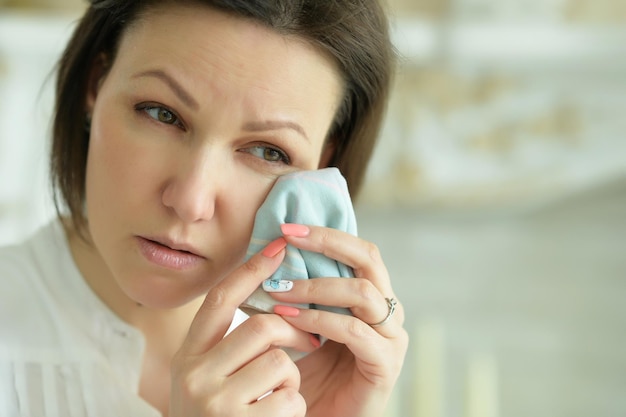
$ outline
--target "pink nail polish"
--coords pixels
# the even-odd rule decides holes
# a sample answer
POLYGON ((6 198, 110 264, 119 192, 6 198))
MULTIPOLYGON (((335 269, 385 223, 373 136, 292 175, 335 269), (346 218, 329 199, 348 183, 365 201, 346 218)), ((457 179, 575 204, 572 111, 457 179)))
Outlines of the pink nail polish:
POLYGON ((275 305, 273 310, 275 314, 288 317, 297 317, 301 311, 297 308, 288 306, 280 305, 275 305))
POLYGON ((309 334, 309 338, 311 343, 316 349, 320 347, 321 346, 321 342, 317 336, 313 334, 309 334))
POLYGON ((262 255, 269 258, 272 258, 279 254, 287 245, 287 241, 282 237, 275 240, 266 246, 262 252, 262 255))
POLYGON ((304 225, 288 223, 280 226, 283 234, 287 236, 300 237, 306 237, 310 234, 310 228, 304 225))

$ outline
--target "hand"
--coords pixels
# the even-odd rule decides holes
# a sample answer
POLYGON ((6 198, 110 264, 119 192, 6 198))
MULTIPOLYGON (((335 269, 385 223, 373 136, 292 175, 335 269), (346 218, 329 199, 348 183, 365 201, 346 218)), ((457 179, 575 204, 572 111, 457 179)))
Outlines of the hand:
POLYGON ((386 324, 374 327, 369 324, 381 322, 390 312, 385 297, 394 297, 388 273, 376 246, 349 234, 328 228, 297 226, 295 235, 289 236, 287 228, 283 229, 287 242, 301 249, 318 252, 352 267, 356 275, 355 279, 335 278, 319 278, 308 280, 295 280, 292 291, 271 294, 278 302, 293 303, 309 303, 350 308, 354 316, 349 316, 318 310, 289 310, 284 319, 295 327, 306 332, 319 334, 329 339, 322 347, 297 362, 302 379, 301 393, 306 398, 309 417, 378 417, 382 415, 401 369, 408 345, 408 333, 403 329, 404 313, 402 306, 398 303, 395 313, 386 324))
POLYGON ((294 416, 305 416, 307 405, 299 392, 300 382, 299 370, 287 354, 275 346, 287 346, 305 352, 314 350, 309 334, 290 325, 275 314, 260 314, 250 318, 225 337, 226 332, 239 305, 268 277, 276 270, 284 258, 286 242, 281 238, 269 245, 261 254, 257 254, 210 290, 194 319, 186 339, 172 362, 172 391, 170 401, 170 417, 249 416, 267 417, 294 416), (256 401, 269 392, 273 393, 256 401))

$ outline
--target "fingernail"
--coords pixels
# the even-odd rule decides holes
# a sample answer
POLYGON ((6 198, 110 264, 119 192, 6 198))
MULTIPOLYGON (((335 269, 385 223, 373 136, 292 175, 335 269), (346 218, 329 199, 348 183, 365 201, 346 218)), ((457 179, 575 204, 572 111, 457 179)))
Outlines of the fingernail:
POLYGON ((262 252, 262 255, 269 258, 273 258, 283 250, 287 245, 287 241, 282 237, 275 240, 266 246, 262 252))
POLYGON ((320 347, 321 346, 321 342, 317 336, 313 334, 309 334, 309 338, 311 343, 316 349, 320 347))
POLYGON ((288 306, 280 305, 275 305, 273 310, 275 314, 277 314, 282 316, 293 317, 297 317, 301 311, 297 308, 288 306))
POLYGON ((297 224, 293 224, 287 223, 289 224, 283 224, 280 226, 283 234, 287 236, 300 237, 306 237, 310 234, 310 228, 304 225, 297 224))
POLYGON ((268 279, 263 282, 262 286, 263 290, 270 293, 279 292, 286 292, 290 291, 293 287, 293 281, 285 280, 280 280, 268 279))

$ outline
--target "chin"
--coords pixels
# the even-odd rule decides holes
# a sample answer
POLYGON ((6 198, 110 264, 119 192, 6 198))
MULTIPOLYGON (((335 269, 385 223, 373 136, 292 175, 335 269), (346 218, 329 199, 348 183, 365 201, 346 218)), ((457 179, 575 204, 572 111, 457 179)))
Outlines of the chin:
POLYGON ((150 279, 143 279, 131 286, 123 289, 127 296, 136 303, 149 308, 156 309, 174 309, 185 305, 201 296, 205 295, 208 290, 206 286, 193 285, 189 282, 185 283, 184 280, 172 280, 171 278, 159 277, 153 277, 150 279))

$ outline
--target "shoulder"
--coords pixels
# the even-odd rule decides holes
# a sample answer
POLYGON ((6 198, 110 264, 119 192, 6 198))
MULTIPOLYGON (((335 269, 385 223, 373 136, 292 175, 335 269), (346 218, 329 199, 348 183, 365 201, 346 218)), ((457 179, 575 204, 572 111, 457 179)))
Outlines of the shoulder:
POLYGON ((60 225, 53 221, 41 228, 31 236, 19 244, 15 244, 10 246, 0 247, 0 290, 0 294, 10 294, 14 288, 18 289, 32 284, 48 271, 49 263, 53 260, 58 258, 64 246, 62 241, 60 241, 59 230, 60 225))
POLYGON ((12 302, 16 302, 16 295, 21 295, 32 285, 40 270, 32 245, 33 236, 21 243, 0 248, 0 311, 5 307, 12 302))
POLYGON ((21 243, 0 248, 0 342, 5 345, 18 340, 29 332, 39 333, 45 331, 46 320, 52 320, 49 309, 50 305, 50 295, 48 289, 52 275, 59 274, 55 262, 62 258, 63 246, 58 241, 58 229, 59 225, 52 222, 21 243))

